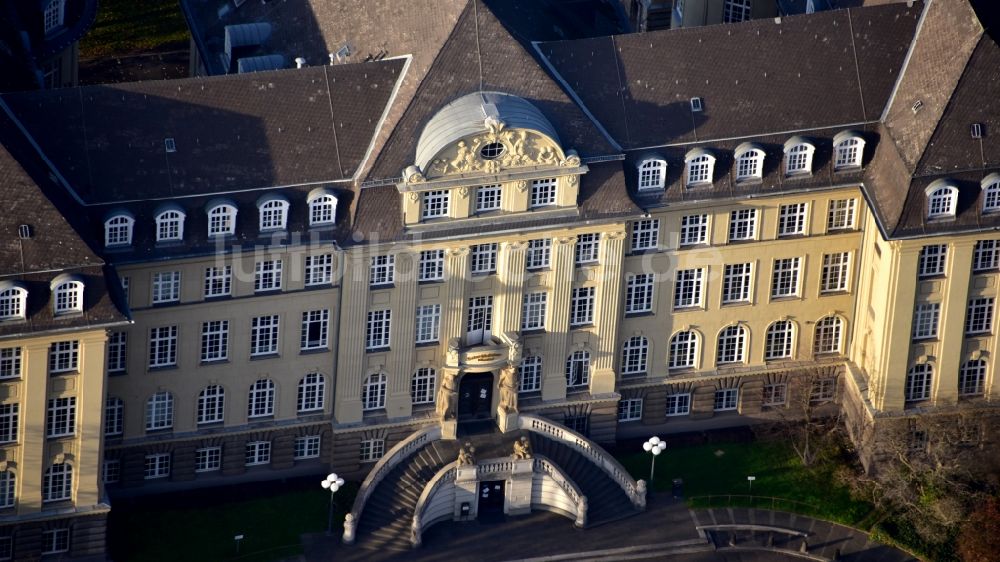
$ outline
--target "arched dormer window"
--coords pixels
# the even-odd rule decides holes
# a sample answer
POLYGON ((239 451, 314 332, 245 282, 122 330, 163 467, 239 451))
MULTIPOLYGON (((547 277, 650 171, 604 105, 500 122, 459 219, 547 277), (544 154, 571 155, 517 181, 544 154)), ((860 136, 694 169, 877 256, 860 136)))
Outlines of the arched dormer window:
POLYGON ((283 230, 286 228, 289 202, 280 196, 274 195, 267 195, 258 200, 259 220, 259 230, 262 232, 268 231, 283 230))
POLYGON ((665 160, 654 159, 650 159, 642 162, 639 166, 639 179, 638 188, 640 191, 644 190, 663 189, 665 184, 666 164, 665 160))
POLYGON ((171 205, 161 209, 155 217, 156 231, 156 242, 171 241, 179 241, 183 239, 185 214, 177 205, 171 205))
POLYGON ((132 238, 134 219, 130 214, 123 212, 117 212, 107 218, 104 224, 105 230, 105 247, 116 247, 127 246, 132 243, 132 238))
POLYGON ((316 189, 311 192, 307 199, 309 207, 309 226, 331 225, 335 223, 337 206, 338 201, 336 196, 325 189, 316 189))
POLYGON ((1000 174, 994 173, 987 176, 982 180, 981 185, 983 192, 983 207, 982 212, 987 213, 996 212, 1000 211, 1000 174))
POLYGON ((958 193, 957 187, 948 183, 947 180, 936 180, 929 185, 925 192, 927 196, 927 217, 930 219, 954 217, 956 212, 958 193))
POLYGON ((45 34, 48 35, 60 28, 64 25, 65 4, 65 0, 50 0, 45 7, 43 17, 45 34))
POLYGON ((812 172, 812 161, 815 150, 815 146, 805 138, 800 136, 796 136, 789 139, 784 145, 785 163, 785 176, 791 176, 809 174, 812 172))
POLYGON ((208 215, 208 236, 217 236, 230 235, 234 234, 237 209, 233 204, 224 202, 215 202, 209 204, 207 215, 208 215))
POLYGON ((743 143, 737 147, 735 151, 736 177, 737 181, 743 181, 759 179, 762 177, 763 163, 765 154, 762 148, 752 143, 743 143))
POLYGON ((0 282, 0 320, 21 319, 25 318, 26 314, 26 308, 27 290, 17 282, 8 281, 0 282))
POLYGON ((834 169, 838 171, 861 167, 865 141, 861 135, 855 131, 843 131, 834 136, 834 169))
POLYGON ((716 159, 712 154, 705 149, 697 148, 688 152, 685 158, 686 168, 686 186, 692 187, 711 184, 713 179, 714 164, 716 159))
POLYGON ((53 302, 53 312, 57 315, 78 312, 82 312, 83 306, 83 301, 84 283, 79 279, 73 276, 61 275, 52 280, 51 287, 53 302))

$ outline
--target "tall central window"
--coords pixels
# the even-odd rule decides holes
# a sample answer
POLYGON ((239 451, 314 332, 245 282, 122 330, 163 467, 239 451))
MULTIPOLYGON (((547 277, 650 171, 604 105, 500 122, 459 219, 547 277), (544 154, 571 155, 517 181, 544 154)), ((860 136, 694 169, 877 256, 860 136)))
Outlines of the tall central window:
POLYGON ((251 329, 251 356, 256 356, 277 354, 279 349, 279 315, 266 315, 268 316, 253 317, 251 329))
POLYGON ((674 295, 674 308, 696 307, 701 305, 702 299, 702 282, 704 269, 699 268, 693 269, 678 270, 676 274, 676 279, 674 295))
POLYGON ((478 297, 471 297, 468 302, 467 333, 467 341, 468 345, 474 345, 484 343, 490 340, 492 328, 493 296, 480 296, 478 297))
POLYGON ((556 204, 556 196, 557 180, 553 178, 547 179, 533 180, 531 185, 530 200, 530 207, 534 208, 556 204))
POLYGON ((576 326, 594 323, 595 287, 580 287, 572 290, 571 309, 570 326, 576 326))
POLYGON ((476 212, 483 212, 496 211, 501 209, 501 185, 485 185, 476 189, 476 212))
POLYGON ((750 301, 751 263, 744 263, 742 264, 728 264, 724 266, 723 287, 723 292, 722 303, 726 304, 750 301))
POLYGON ((366 338, 366 349, 371 350, 384 348, 388 348, 390 344, 390 332, 391 310, 375 310, 368 312, 366 338))
POLYGON ((422 195, 423 200, 422 213, 422 219, 433 219, 447 216, 449 211, 450 193, 448 190, 436 190, 424 192, 422 195))

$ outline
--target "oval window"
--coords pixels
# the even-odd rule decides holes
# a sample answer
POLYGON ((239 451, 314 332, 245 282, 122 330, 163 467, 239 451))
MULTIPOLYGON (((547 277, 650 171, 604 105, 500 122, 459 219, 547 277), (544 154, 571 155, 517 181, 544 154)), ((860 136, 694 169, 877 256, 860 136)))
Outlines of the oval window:
POLYGON ((503 155, 507 148, 500 142, 494 142, 484 145, 480 150, 481 158, 488 160, 493 160, 503 155))

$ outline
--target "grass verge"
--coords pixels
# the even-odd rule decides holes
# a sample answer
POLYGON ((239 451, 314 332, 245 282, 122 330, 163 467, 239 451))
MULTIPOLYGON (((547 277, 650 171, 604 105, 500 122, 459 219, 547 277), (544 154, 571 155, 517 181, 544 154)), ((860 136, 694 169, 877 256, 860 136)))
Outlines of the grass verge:
POLYGON ((86 59, 115 56, 125 56, 182 49, 187 48, 189 35, 186 23, 177 0, 100 0, 96 22, 80 43, 80 59, 86 59))

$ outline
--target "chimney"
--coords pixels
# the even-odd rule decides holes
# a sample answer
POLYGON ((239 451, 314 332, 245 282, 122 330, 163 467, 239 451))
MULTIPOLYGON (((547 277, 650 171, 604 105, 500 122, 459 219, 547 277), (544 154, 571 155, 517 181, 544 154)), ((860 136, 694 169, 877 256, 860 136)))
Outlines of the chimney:
POLYGON ((301 69, 306 66, 306 59, 302 57, 297 57, 295 60, 298 69, 301 69))

